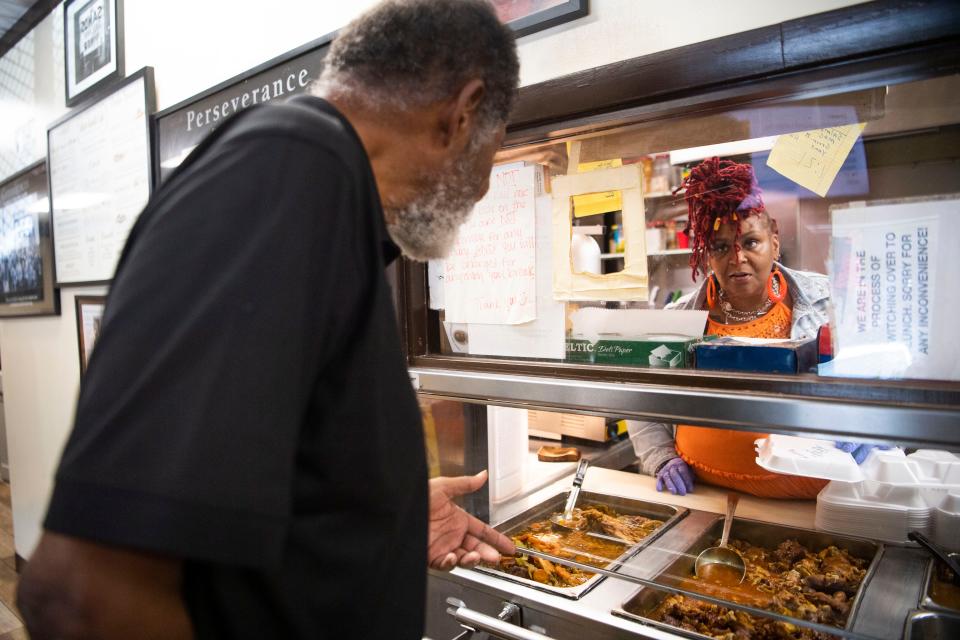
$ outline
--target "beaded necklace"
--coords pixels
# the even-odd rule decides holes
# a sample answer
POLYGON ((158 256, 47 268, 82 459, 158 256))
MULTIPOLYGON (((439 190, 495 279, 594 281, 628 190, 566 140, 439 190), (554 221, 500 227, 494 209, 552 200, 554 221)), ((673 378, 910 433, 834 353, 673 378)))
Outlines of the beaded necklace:
MULTIPOLYGON (((764 316, 772 307, 774 302, 768 295, 764 302, 758 309, 750 311, 742 311, 734 308, 727 298, 724 289, 719 288, 719 299, 722 312, 723 312, 725 324, 750 322, 764 316)), ((771 282, 775 298, 780 298, 780 286, 777 278, 773 278, 771 282)))

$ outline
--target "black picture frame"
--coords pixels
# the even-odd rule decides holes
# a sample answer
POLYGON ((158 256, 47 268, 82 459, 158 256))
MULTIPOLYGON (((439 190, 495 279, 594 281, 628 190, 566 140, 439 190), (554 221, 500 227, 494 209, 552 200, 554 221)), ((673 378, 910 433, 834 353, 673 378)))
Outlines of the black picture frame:
POLYGON ((54 285, 53 252, 46 162, 41 160, 18 172, 0 183, 0 318, 34 317, 60 314, 59 290, 54 285))
MULTIPOLYGON (((113 162, 127 163, 108 172, 110 179, 124 180, 105 185, 96 182, 104 176, 84 175, 82 189, 108 195, 113 201, 120 195, 129 196, 130 191, 136 191, 142 200, 137 207, 127 204, 123 211, 107 211, 109 219, 126 225, 127 234, 152 194, 153 186, 151 118, 156 109, 153 67, 144 67, 112 87, 110 92, 96 101, 89 101, 53 123, 47 128, 47 159, 55 286, 62 287, 106 284, 112 280, 116 262, 109 267, 89 269, 92 273, 77 274, 63 248, 67 240, 63 231, 66 206, 59 200, 66 188, 60 182, 59 167, 66 166, 74 170, 105 166, 113 162), (135 121, 141 120, 144 145, 139 154, 131 153, 131 149, 119 149, 116 145, 126 144, 128 139, 109 110, 114 106, 113 99, 129 86, 138 82, 144 83, 142 95, 138 94, 135 105, 126 105, 137 111, 135 121), (75 158, 64 163, 61 157, 65 145, 70 145, 75 158), (68 135, 64 134, 65 142, 60 139, 64 127, 76 129, 68 135), (96 157, 95 144, 101 144, 103 157, 96 157), (97 126, 88 126, 87 118, 99 121, 97 126)), ((117 256, 126 240, 126 232, 123 237, 111 236, 117 256)), ((96 254, 103 246, 87 246, 82 248, 84 255, 96 254)), ((88 205, 71 207, 98 214, 105 213, 88 205)), ((86 242, 91 235, 77 230, 75 235, 86 242)))
POLYGON ((92 351, 99 333, 107 296, 77 295, 75 299, 75 304, 80 372, 81 378, 86 371, 92 351))
POLYGON ((269 94, 268 100, 285 99, 306 91, 309 85, 319 77, 323 67, 323 60, 337 32, 331 32, 273 58, 150 116, 153 146, 153 187, 157 188, 175 169, 201 140, 230 116, 257 103, 263 103, 263 92, 266 87, 269 94), (249 98, 259 90, 261 94, 255 102, 249 98))
POLYGON ((492 0, 498 14, 512 28, 518 38, 562 24, 589 15, 589 7, 588 0, 492 0))
POLYGON ((124 76, 123 4, 122 0, 66 0, 64 4, 64 65, 66 106, 71 107, 102 93, 124 76))

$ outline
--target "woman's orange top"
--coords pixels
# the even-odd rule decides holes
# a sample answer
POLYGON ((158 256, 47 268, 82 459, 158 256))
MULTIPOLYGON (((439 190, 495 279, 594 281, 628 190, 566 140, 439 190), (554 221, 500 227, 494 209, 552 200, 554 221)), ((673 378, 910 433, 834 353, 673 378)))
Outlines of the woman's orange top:
MULTIPOLYGON (((730 488, 762 497, 810 499, 815 497, 826 484, 824 480, 772 473, 757 465, 754 441, 769 434, 681 425, 677 425, 676 448, 682 459, 695 469, 697 477, 711 484, 730 488)), ((793 312, 783 302, 779 302, 763 316, 748 323, 729 325, 708 320, 707 333, 711 335, 763 338, 790 338, 793 312)))

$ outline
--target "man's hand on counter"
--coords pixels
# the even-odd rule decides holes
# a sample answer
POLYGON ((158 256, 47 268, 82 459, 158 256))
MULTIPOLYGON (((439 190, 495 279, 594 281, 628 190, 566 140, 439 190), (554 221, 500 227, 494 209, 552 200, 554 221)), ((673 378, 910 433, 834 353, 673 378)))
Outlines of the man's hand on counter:
POLYGON ((480 520, 469 514, 453 502, 453 498, 477 491, 487 481, 487 472, 483 471, 474 476, 440 477, 429 480, 429 514, 428 561, 430 568, 447 571, 457 566, 472 568, 481 562, 497 563, 501 554, 510 555, 515 554, 515 547, 511 540, 480 520))

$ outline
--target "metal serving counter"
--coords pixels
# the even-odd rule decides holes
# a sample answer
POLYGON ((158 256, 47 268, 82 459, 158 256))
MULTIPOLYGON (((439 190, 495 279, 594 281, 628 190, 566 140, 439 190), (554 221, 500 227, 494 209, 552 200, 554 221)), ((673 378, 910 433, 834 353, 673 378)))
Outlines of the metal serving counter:
MULTIPOLYGON (((570 640, 628 638, 677 638, 688 634, 671 628, 642 623, 640 618, 624 616, 624 605, 638 594, 638 584, 622 574, 648 581, 679 561, 690 548, 708 537, 716 526, 723 493, 709 487, 697 487, 697 492, 684 498, 656 493, 649 478, 630 473, 599 469, 592 471, 584 485, 591 491, 642 500, 656 500, 691 509, 687 515, 676 522, 577 601, 478 571, 457 569, 447 574, 430 572, 427 612, 427 636, 433 640, 470 639, 469 628, 476 631, 472 638, 504 638, 510 640, 570 640)), ((811 531, 784 530, 784 538, 797 535, 814 540, 839 539, 842 546, 872 562, 845 630, 836 629, 836 636, 890 640, 903 637, 908 620, 924 595, 929 557, 918 549, 890 546, 812 531, 814 502, 774 501, 743 497, 743 516, 781 526, 790 525, 811 531)), ((564 484, 560 482, 518 506, 521 511, 564 484)), ((743 523, 744 531, 765 528, 743 523)))

